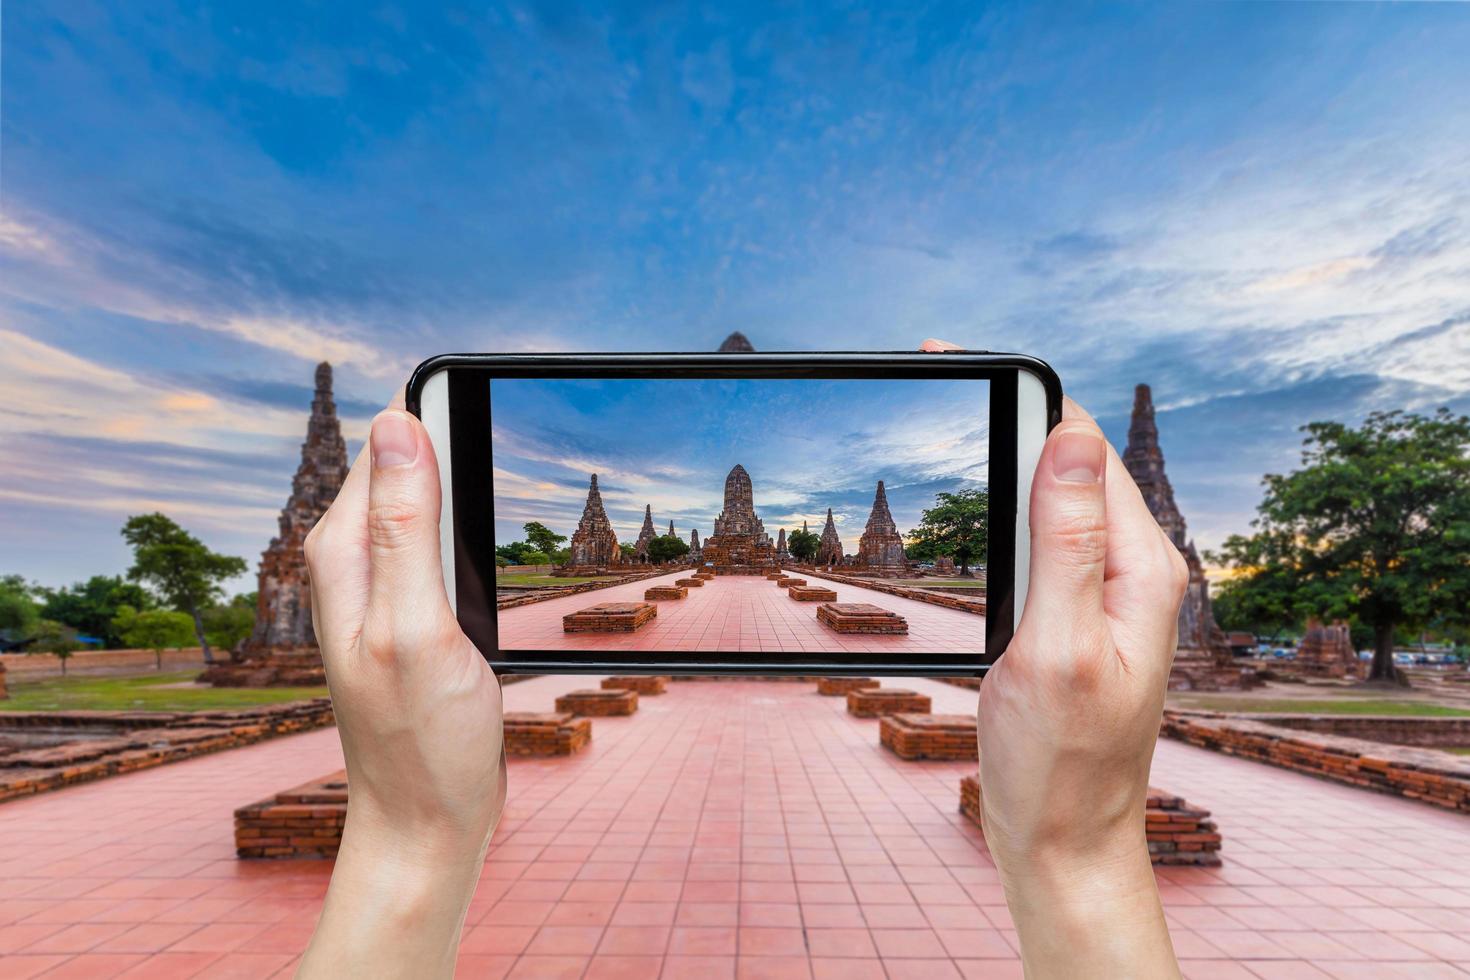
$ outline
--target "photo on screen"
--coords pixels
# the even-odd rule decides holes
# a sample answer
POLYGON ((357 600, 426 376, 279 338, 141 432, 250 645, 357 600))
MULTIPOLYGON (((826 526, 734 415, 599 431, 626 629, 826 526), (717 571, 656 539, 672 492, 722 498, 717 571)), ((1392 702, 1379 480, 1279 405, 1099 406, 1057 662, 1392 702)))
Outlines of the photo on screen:
POLYGON ((989 382, 984 380, 570 379, 492 379, 490 383, 498 643, 502 650, 645 651, 652 654, 703 651, 812 655, 864 652, 947 654, 970 658, 985 649, 986 562, 989 509, 989 382))

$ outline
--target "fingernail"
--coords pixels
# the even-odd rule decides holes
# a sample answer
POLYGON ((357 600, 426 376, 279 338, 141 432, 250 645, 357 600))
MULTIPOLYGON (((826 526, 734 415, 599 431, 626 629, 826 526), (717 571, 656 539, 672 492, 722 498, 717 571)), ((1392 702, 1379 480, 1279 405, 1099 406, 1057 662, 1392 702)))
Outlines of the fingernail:
POLYGON ((370 436, 374 467, 383 468, 411 464, 416 458, 418 450, 416 435, 410 422, 401 415, 389 413, 380 416, 373 423, 370 436))
POLYGON ((1085 484, 1097 483, 1101 475, 1105 457, 1105 448, 1103 440, 1090 432, 1065 432, 1057 440, 1053 455, 1053 475, 1061 482, 1085 484))

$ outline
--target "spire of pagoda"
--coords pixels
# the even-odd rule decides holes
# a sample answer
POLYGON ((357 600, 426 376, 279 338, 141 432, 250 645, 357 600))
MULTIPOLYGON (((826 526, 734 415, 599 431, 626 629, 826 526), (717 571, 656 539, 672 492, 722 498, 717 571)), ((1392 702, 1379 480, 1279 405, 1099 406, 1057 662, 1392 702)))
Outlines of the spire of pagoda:
POLYGON ((1139 488, 1152 514, 1177 547, 1183 550, 1187 542, 1186 526, 1175 500, 1172 487, 1165 471, 1165 463, 1159 440, 1151 389, 1146 383, 1136 386, 1127 444, 1122 458, 1125 466, 1139 488))

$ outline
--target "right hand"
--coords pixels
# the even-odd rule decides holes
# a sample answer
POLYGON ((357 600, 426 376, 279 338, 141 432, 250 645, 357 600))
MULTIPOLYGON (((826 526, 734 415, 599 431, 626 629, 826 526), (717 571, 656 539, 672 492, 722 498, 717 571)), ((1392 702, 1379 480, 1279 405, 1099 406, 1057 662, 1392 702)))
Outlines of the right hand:
POLYGON ((1157 524, 1131 477, 1090 416, 1068 399, 1061 424, 1050 434, 1038 465, 1031 494, 1031 571, 1025 610, 1012 642, 981 685, 979 716, 984 835, 998 867, 1019 932, 1028 976, 1178 976, 1146 847, 1144 815, 1149 776, 1176 639, 1177 613, 1189 576, 1183 557, 1157 524))

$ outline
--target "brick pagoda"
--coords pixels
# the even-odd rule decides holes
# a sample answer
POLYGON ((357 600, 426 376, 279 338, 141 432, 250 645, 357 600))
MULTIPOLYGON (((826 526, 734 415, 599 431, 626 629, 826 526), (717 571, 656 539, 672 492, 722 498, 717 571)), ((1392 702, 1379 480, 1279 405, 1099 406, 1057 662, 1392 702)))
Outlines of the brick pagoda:
POLYGON ((877 484, 874 502, 864 533, 860 536, 857 563, 866 574, 884 577, 898 577, 905 573, 907 566, 903 539, 898 532, 887 501, 884 482, 880 480, 877 484))
POLYGON ((702 560, 706 565, 713 565, 717 572, 743 574, 763 573, 776 569, 775 548, 753 506, 753 484, 743 465, 736 464, 725 481, 723 508, 715 522, 713 532, 703 543, 702 560))
POLYGON ((567 565, 557 571, 558 575, 575 575, 600 574, 624 564, 624 559, 614 530, 605 512, 597 481, 597 474, 592 474, 583 513, 570 543, 570 557, 567 565))
POLYGON ((657 536, 651 514, 651 505, 646 505, 644 521, 635 544, 635 556, 637 561, 646 562, 651 560, 649 554, 649 545, 657 536))
POLYGON ((333 397, 331 365, 325 361, 316 367, 314 396, 299 465, 292 484, 292 492, 278 519, 278 534, 263 554, 259 569, 256 619, 251 636, 232 652, 231 661, 208 668, 200 679, 216 686, 249 687, 317 685, 324 683, 325 675, 313 627, 308 577, 303 548, 306 536, 334 500, 348 471, 348 460, 333 397))
POLYGON ((1186 523, 1179 510, 1164 465, 1149 385, 1137 385, 1128 438, 1123 460, 1157 522, 1185 558, 1189 569, 1189 584, 1178 617, 1178 644, 1169 681, 1170 690, 1211 690, 1252 685, 1256 678, 1235 665, 1223 632, 1213 619, 1207 579, 1193 541, 1188 538, 1186 523))
POLYGON ((788 550, 785 530, 783 526, 779 531, 776 546, 776 556, 778 563, 790 560, 790 555, 788 550))
POLYGON ((1289 663, 1289 670, 1309 676, 1358 679, 1365 675, 1365 665, 1360 661, 1352 643, 1348 625, 1343 622, 1326 625, 1315 619, 1309 619, 1304 637, 1296 652, 1295 659, 1289 663))
POLYGON ((820 540, 816 561, 817 565, 837 566, 842 564, 844 557, 842 544, 836 528, 832 511, 829 506, 827 513, 826 522, 820 540))

